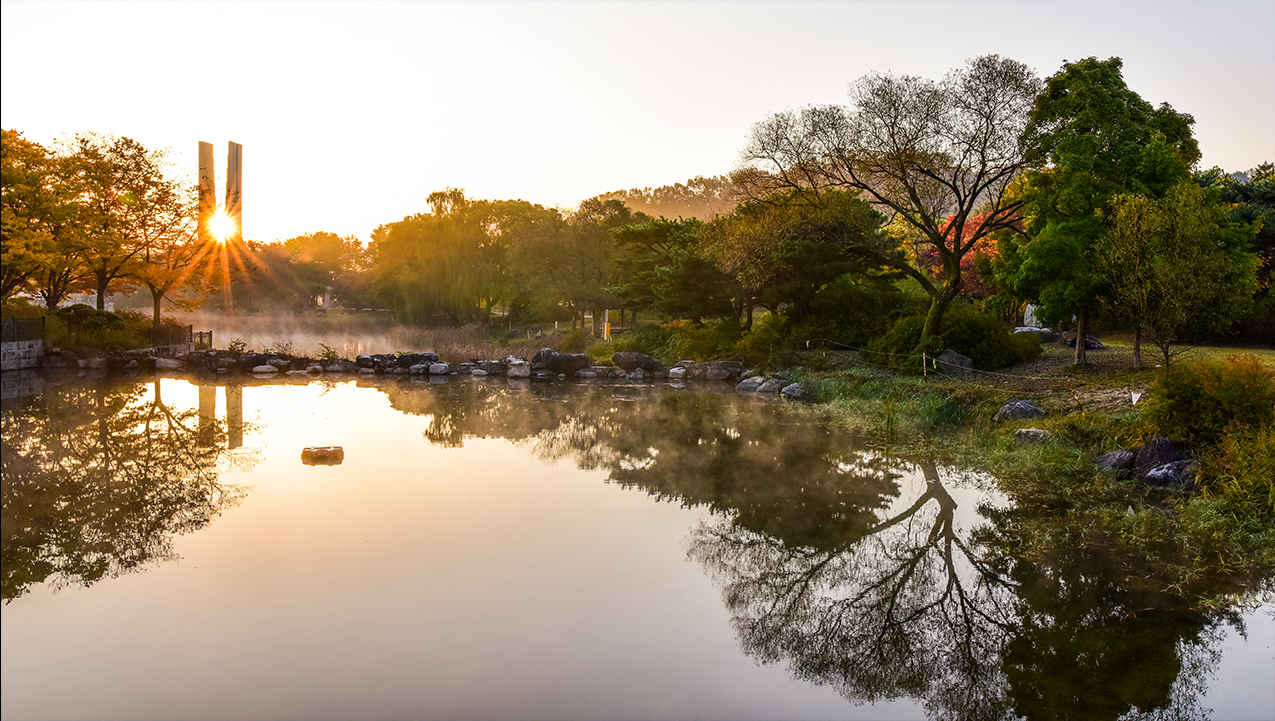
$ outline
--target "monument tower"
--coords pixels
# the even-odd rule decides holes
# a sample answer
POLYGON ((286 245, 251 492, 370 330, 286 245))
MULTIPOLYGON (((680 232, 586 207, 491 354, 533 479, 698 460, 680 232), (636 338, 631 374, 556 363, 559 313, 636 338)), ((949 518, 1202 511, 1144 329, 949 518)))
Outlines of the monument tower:
MULTIPOLYGON (((242 145, 232 141, 228 145, 226 181, 226 196, 223 208, 225 213, 234 223, 232 236, 224 239, 228 244, 242 242, 242 145)), ((198 231, 201 238, 208 238, 208 220, 217 209, 214 151, 213 144, 199 141, 199 167, 198 186, 199 206, 198 231)))

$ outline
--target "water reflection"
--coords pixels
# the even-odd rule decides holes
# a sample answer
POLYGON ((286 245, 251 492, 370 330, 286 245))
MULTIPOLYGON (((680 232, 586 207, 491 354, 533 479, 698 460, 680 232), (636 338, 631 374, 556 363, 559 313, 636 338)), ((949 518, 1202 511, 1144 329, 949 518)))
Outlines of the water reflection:
MULTIPOLYGON (((173 536, 199 529, 243 496, 244 489, 219 482, 218 465, 229 456, 226 424, 208 413, 205 389, 200 389, 200 410, 171 408, 163 400, 160 381, 148 385, 64 387, 28 399, 6 400, 0 411, 0 478, 3 490, 3 598, 6 603, 20 597, 34 585, 45 581, 56 587, 91 584, 173 558, 173 536)), ((235 457, 242 463, 252 461, 243 455, 235 457)))
MULTIPOLYGON (((370 379, 359 382, 420 422, 422 444, 457 450, 476 438, 507 438, 540 458, 605 472, 609 481, 671 502, 712 509, 686 539, 686 553, 718 586, 742 651, 763 664, 783 664, 797 679, 828 686, 853 703, 919 698, 930 717, 955 719, 1208 718, 1202 699, 1215 674, 1225 625, 1243 626, 1236 609, 1202 607, 1156 578, 1155 565, 1108 547, 1059 543, 1058 513, 1019 508, 999 498, 977 508, 976 479, 924 456, 892 458, 844 431, 747 397, 654 387, 460 382, 436 384, 370 379)), ((9 602, 37 583, 85 585, 173 557, 173 536, 199 528, 243 497, 244 489, 222 483, 218 471, 243 441, 243 389, 227 387, 225 421, 218 418, 215 390, 198 392, 198 409, 173 409, 164 402, 159 384, 53 389, 37 400, 3 405, 4 597, 9 602)), ((1270 579, 1245 579, 1223 589, 1243 596, 1270 579)), ((356 490, 341 482, 341 493, 376 495, 386 490, 370 482, 356 490)), ((402 530, 379 515, 368 526, 394 537, 402 530)), ((444 529, 474 526, 466 520, 438 517, 430 523, 444 529)), ((443 486, 449 494, 473 480, 456 471, 443 486)), ((377 470, 352 452, 350 466, 377 470)), ((562 587, 534 591, 553 599, 562 587)), ((414 527, 431 525, 410 513, 414 527)))
POLYGON ((908 697, 923 699, 931 718, 970 719, 1205 719, 1211 714, 1201 700, 1218 662, 1223 623, 1244 630, 1235 609, 1198 608, 1157 581, 1130 572, 1147 565, 1137 558, 1064 546, 1043 557, 1022 558, 1024 532, 1049 533, 1047 520, 1010 505, 981 507, 972 527, 961 527, 950 483, 966 488, 970 479, 931 460, 893 461, 866 448, 862 440, 815 423, 797 424, 771 406, 727 395, 633 388, 594 388, 565 393, 560 386, 532 385, 530 393, 512 394, 478 383, 441 392, 405 385, 382 387, 396 408, 431 418, 424 437, 433 443, 459 447, 467 437, 507 437, 524 443, 545 459, 573 458, 580 467, 606 469, 612 481, 686 504, 704 504, 720 512, 691 532, 687 554, 702 565, 720 587, 743 651, 764 663, 785 663, 797 678, 830 686, 856 704, 908 697), (909 473, 921 476, 913 498, 901 493, 900 479, 909 473))

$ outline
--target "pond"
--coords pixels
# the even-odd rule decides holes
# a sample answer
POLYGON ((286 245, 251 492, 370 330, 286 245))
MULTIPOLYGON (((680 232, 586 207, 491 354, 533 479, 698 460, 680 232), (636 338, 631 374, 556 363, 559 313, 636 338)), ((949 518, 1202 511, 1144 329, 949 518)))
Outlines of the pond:
POLYGON ((1242 592, 1222 607, 1197 608, 1129 574, 1127 564, 1061 549, 1046 560, 1018 558, 1011 541, 1022 519, 990 479, 922 459, 900 460, 840 429, 752 397, 663 385, 391 381, 198 383, 170 378, 140 382, 70 379, 3 403, 3 717, 7 718, 466 718, 507 719, 844 718, 848 719, 1169 718, 1265 719, 1275 708, 1275 605, 1242 592), (344 459, 301 460, 303 447, 341 445, 344 459))

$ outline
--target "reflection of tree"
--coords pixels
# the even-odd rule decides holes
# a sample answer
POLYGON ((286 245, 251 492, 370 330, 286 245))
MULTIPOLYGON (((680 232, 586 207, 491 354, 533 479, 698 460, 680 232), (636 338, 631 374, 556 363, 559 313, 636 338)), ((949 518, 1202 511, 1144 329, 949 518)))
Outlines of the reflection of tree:
POLYGON ((923 697, 934 716, 968 719, 1000 718, 1008 714, 1003 678, 993 662, 1006 640, 1013 615, 1013 589, 998 569, 970 548, 953 523, 956 504, 931 466, 926 467, 926 489, 909 507, 821 549, 787 547, 721 516, 694 531, 689 554, 701 562, 719 582, 745 651, 768 663, 787 659, 796 677, 834 686, 845 698, 861 702, 908 696, 923 697))
POLYGON ((226 428, 220 421, 204 419, 203 432, 197 410, 176 410, 163 403, 157 381, 148 401, 142 385, 51 390, 25 406, 6 403, 2 411, 0 477, 3 481, 3 599, 8 602, 24 594, 33 584, 48 580, 58 587, 74 584, 86 585, 174 557, 172 536, 198 529, 241 498, 244 490, 219 483, 218 464, 226 457, 226 428))
MULTIPOLYGON (((1239 615, 1231 610, 1201 611, 1180 595, 1170 594, 1149 579, 1130 575, 1127 570, 1137 559, 1121 558, 1114 550, 1077 547, 1063 542, 1039 559, 1019 559, 1012 568, 1020 602, 1013 637, 1004 650, 1004 667, 1015 710, 1031 719, 1085 718, 1094 720, 1148 718, 1203 719, 1209 716, 1199 700, 1218 661, 1222 622, 1244 628, 1239 615)), ((989 545, 1003 544, 1009 537, 1021 542, 1023 534, 1057 530, 1056 524, 1020 513, 1000 512, 993 515, 997 522, 985 539, 989 545)))
POLYGON ((572 459, 582 467, 608 470, 612 481, 685 504, 704 504, 718 512, 692 533, 688 552, 719 582, 744 651, 766 663, 786 662, 797 677, 833 687, 856 703, 914 696, 924 700, 930 717, 959 719, 1056 718, 1198 719, 1208 717, 1199 700, 1216 663, 1223 619, 1239 624, 1236 614, 1203 610, 1139 576, 1156 568, 1130 552, 1097 554, 1059 530, 1058 511, 1033 506, 980 510, 988 522, 973 530, 955 525, 957 505, 933 463, 918 463, 925 489, 910 503, 890 504, 899 495, 899 473, 884 456, 863 451, 858 441, 814 422, 798 422, 773 406, 741 397, 638 387, 590 387, 532 384, 530 392, 514 394, 481 383, 429 387, 401 385, 385 388, 396 408, 431 416, 427 440, 457 446, 467 437, 502 437, 523 442, 544 459, 572 459), (1054 547, 1051 554, 1025 552, 1054 547))
POLYGON ((777 408, 731 394, 668 392, 653 387, 597 386, 578 388, 556 384, 532 384, 530 393, 512 394, 483 383, 437 385, 401 384, 383 386, 395 408, 429 417, 424 438, 439 445, 459 446, 466 437, 502 437, 528 444, 545 460, 570 458, 583 468, 607 468, 612 481, 663 497, 738 513, 739 522, 791 545, 823 547, 824 542, 867 527, 875 520, 874 509, 885 506, 898 493, 897 474, 889 470, 886 459, 854 452, 860 439, 818 424, 793 425, 777 408))

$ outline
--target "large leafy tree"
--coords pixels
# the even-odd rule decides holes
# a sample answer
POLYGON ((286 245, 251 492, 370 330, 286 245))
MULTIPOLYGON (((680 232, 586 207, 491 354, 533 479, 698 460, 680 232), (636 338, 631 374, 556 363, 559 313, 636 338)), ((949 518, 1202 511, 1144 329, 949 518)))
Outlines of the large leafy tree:
POLYGON ((82 245, 84 264, 95 280, 98 310, 103 310, 107 291, 115 281, 132 276, 139 270, 145 252, 158 236, 171 233, 170 223, 179 221, 182 213, 180 206, 188 201, 178 183, 165 175, 167 163, 164 151, 150 150, 131 138, 102 136, 85 133, 77 136, 67 150, 68 161, 74 164, 77 200, 80 206, 78 221, 84 237, 82 245))
POLYGON ((943 271, 938 282, 911 260, 870 243, 855 250, 903 271, 921 285, 932 300, 922 339, 937 336, 944 312, 964 286, 963 258, 986 236, 1013 223, 1020 202, 1007 196, 1007 188, 1027 165, 1018 143, 1041 83, 1026 65, 992 54, 974 59, 939 82, 912 76, 871 74, 851 84, 849 106, 818 106, 774 115, 757 125, 741 154, 742 165, 733 178, 752 199, 763 201, 778 190, 810 190, 817 199, 828 188, 854 189, 931 247, 943 271))
POLYGON ((331 290, 338 290, 342 279, 347 275, 358 271, 362 265, 364 251, 362 243, 353 236, 342 237, 330 232, 320 231, 291 238, 283 242, 291 260, 293 279, 308 307, 312 307, 316 298, 323 297, 331 290))
POLYGON ((1033 108, 1023 139, 1026 160, 1036 167, 1026 175, 1015 197, 1022 201, 1027 242, 1014 256, 1015 265, 1006 278, 1014 292, 1038 301, 1042 318, 1056 321, 1074 315, 1077 321, 1076 364, 1085 363, 1085 342, 1090 317, 1110 290, 1110 279, 1094 266, 1094 248, 1107 232, 1115 197, 1131 193, 1159 199, 1178 183, 1191 178, 1190 168, 1200 152, 1191 132, 1192 118, 1165 104, 1156 109, 1124 84, 1119 57, 1102 61, 1093 57, 1067 64, 1048 80, 1033 108))
POLYGON ((756 304, 776 312, 782 307, 793 320, 801 321, 809 312, 817 291, 842 274, 867 271, 871 266, 865 259, 905 264, 895 240, 879 231, 885 218, 853 191, 826 189, 816 197, 812 190, 794 190, 770 196, 766 201, 751 201, 740 206, 729 216, 719 217, 700 231, 702 252, 741 286, 747 305, 756 304))
POLYGON ((649 310, 666 317, 685 318, 701 322, 706 319, 739 317, 741 292, 737 283, 702 255, 700 233, 703 223, 695 218, 672 220, 663 217, 619 228, 614 234, 619 254, 617 280, 610 290, 630 309, 649 310))
POLYGON ((1253 297, 1254 305, 1249 314, 1240 321, 1237 328, 1244 338, 1261 342, 1275 336, 1275 296, 1271 292, 1271 273, 1275 265, 1275 164, 1268 162, 1242 173, 1227 174, 1217 167, 1196 174, 1196 181, 1203 187, 1218 191, 1222 202, 1230 207, 1231 220, 1242 225, 1255 225, 1257 229, 1252 241, 1251 249, 1258 257, 1257 288, 1253 297))
POLYGON ((0 145, 3 161, 0 198, 2 233, 0 240, 0 297, 6 298, 27 289, 38 290, 52 308, 84 280, 84 271, 80 263, 81 237, 77 220, 79 208, 68 172, 68 164, 62 157, 25 138, 18 131, 4 130, 0 145))
POLYGON ((1094 243, 1094 268, 1109 281, 1109 292, 1103 299, 1109 305, 1108 314, 1133 326, 1135 333, 1134 354, 1137 365, 1142 366, 1140 343, 1145 334, 1160 348, 1165 365, 1169 364, 1171 343, 1187 338, 1198 338, 1225 330, 1249 306, 1256 283, 1257 257, 1248 251, 1256 231, 1255 224, 1241 225, 1231 222, 1228 210, 1193 182, 1183 181, 1158 200, 1136 194, 1115 197, 1106 232, 1094 243))

